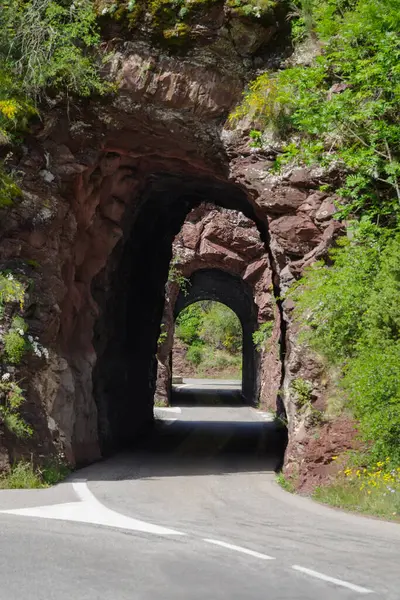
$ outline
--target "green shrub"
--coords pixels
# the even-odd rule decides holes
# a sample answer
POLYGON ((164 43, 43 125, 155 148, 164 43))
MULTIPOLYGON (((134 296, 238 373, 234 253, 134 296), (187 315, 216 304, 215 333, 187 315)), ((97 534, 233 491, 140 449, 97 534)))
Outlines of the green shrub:
POLYGON ((311 400, 312 384, 308 381, 301 378, 296 378, 291 383, 291 387, 295 395, 296 399, 296 403, 299 408, 307 407, 311 407, 311 400))
POLYGON ((66 465, 58 461, 53 461, 40 468, 35 468, 32 462, 20 461, 11 468, 10 472, 0 476, 0 489, 34 489, 45 488, 61 481, 69 474, 70 470, 66 465))
MULTIPOLYGON (((13 378, 6 366, 10 363, 16 365, 20 363, 25 352, 29 349, 29 345, 26 341, 25 337, 27 326, 22 316, 15 314, 7 330, 7 322, 5 327, 6 333, 3 334, 3 349, 0 355, 0 364, 2 368, 2 373, 0 381, 0 416, 6 428, 16 436, 20 438, 29 437, 33 433, 32 429, 25 421, 20 413, 20 408, 24 400, 23 390, 13 378)), ((6 304, 13 306, 17 305, 21 311, 24 305, 25 285, 21 282, 11 273, 0 273, 0 303, 1 317, 6 304)))
POLYGON ((227 5, 232 8, 233 12, 241 16, 248 17, 252 17, 258 19, 264 17, 273 15, 273 10, 277 4, 276 0, 228 0, 227 5))
POLYGON ((203 357, 203 351, 202 346, 198 345, 191 345, 188 349, 186 353, 186 359, 194 365, 199 366, 202 361, 203 357))
POLYGON ((48 462, 42 467, 41 467, 39 471, 41 479, 44 485, 49 486, 55 485, 66 478, 72 470, 68 466, 59 460, 53 460, 48 462))
POLYGON ((2 60, 4 67, 16 77, 26 96, 35 98, 42 95, 46 89, 60 90, 67 95, 76 94, 87 96, 94 92, 103 93, 107 88, 100 78, 98 66, 93 58, 94 51, 100 42, 93 2, 89 0, 75 0, 73 4, 57 0, 8 0, 3 4, 0 16, 0 66, 2 60))
MULTIPOLYGON (((11 206, 14 202, 21 194, 21 190, 17 184, 11 176, 5 172, 1 164, 0 165, 0 208, 5 208, 11 206)), ((2 133, 0 126, 0 138, 2 133)))
POLYGON ((253 342, 257 350, 260 352, 268 349, 269 342, 272 336, 273 331, 274 327, 274 323, 271 321, 260 324, 258 329, 254 332, 252 336, 253 342))
POLYGON ((233 354, 224 350, 219 350, 205 344, 203 347, 203 357, 198 372, 199 376, 207 376, 210 372, 214 372, 216 376, 222 378, 241 379, 242 359, 241 354, 233 354))
POLYGON ((189 279, 184 276, 179 265, 180 261, 179 257, 174 257, 171 261, 169 269, 168 278, 168 282, 177 284, 181 291, 183 291, 184 295, 187 295, 190 283, 189 279))
POLYGON ((6 274, 0 272, 0 304, 3 305, 6 303, 18 303, 22 309, 24 304, 24 300, 25 288, 24 284, 17 279, 10 273, 6 274))
POLYGON ((276 480, 279 485, 286 491, 290 493, 294 493, 295 491, 295 486, 293 482, 288 478, 283 475, 283 473, 279 473, 276 477, 276 480))
POLYGON ((328 268, 322 262, 310 268, 290 293, 296 304, 294 312, 295 318, 304 328, 303 338, 320 354, 340 368, 342 377, 338 384, 347 404, 360 423, 360 432, 370 446, 370 457, 374 460, 387 455, 400 464, 400 342, 400 262, 400 233, 384 231, 362 224, 354 230, 352 240, 344 240, 331 254, 332 265, 328 268))
POLYGON ((4 351, 6 358, 10 363, 15 364, 19 364, 21 361, 26 350, 26 343, 24 337, 19 334, 15 329, 11 329, 3 336, 4 347, 4 351))
POLYGON ((36 489, 46 487, 43 483, 39 475, 35 469, 32 463, 21 461, 14 465, 9 473, 0 477, 0 488, 5 489, 36 489))
POLYGON ((203 315, 201 307, 199 303, 194 303, 185 308, 178 316, 176 320, 176 336, 184 343, 188 345, 197 343, 198 345, 200 342, 200 332, 203 321, 203 315))
POLYGON ((309 36, 319 41, 320 53, 309 65, 292 66, 274 73, 264 73, 249 85, 242 104, 230 117, 233 123, 244 116, 252 116, 255 123, 277 130, 286 142, 283 155, 278 157, 277 168, 288 162, 292 164, 332 166, 342 174, 342 185, 339 191, 343 201, 340 213, 344 216, 360 211, 381 222, 393 222, 393 215, 400 211, 400 71, 398 67, 400 58, 400 5, 399 0, 354 0, 348 3, 341 0, 296 0, 292 16, 295 38, 309 36))
POLYGON ((0 407, 0 416, 9 431, 19 438, 25 438, 29 437, 34 433, 30 425, 28 425, 20 413, 20 409, 25 400, 22 389, 15 381, 9 381, 3 376, 0 382, 0 398, 1 402, 0 407))

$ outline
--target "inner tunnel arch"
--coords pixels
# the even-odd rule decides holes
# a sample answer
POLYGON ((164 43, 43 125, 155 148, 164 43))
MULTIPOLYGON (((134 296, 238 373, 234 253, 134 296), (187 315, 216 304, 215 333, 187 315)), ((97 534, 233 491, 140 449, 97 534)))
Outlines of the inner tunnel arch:
POLYGON ((259 379, 259 356, 255 349, 253 341, 253 334, 257 328, 257 321, 258 309, 255 303, 251 286, 240 277, 222 269, 199 269, 193 273, 189 279, 189 284, 185 290, 180 290, 174 306, 174 321, 183 310, 193 303, 204 300, 211 300, 219 302, 229 307, 238 317, 242 327, 243 338, 242 347, 242 393, 243 401, 247 404, 255 406, 258 402, 260 384, 259 379))

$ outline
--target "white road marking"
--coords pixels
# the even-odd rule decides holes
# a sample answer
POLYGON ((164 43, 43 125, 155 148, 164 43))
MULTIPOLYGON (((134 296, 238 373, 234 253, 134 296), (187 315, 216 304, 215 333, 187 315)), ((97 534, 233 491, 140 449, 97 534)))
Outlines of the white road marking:
POLYGON ((293 565, 292 568, 295 570, 306 574, 324 581, 326 581, 362 594, 369 594, 374 593, 372 590, 352 584, 348 582, 328 576, 313 570, 303 567, 297 565, 293 565))
POLYGON ((0 511, 1 513, 40 518, 79 522, 87 523, 158 535, 187 535, 181 532, 163 527, 125 516, 104 506, 92 493, 85 482, 73 482, 73 487, 80 500, 79 502, 72 502, 60 504, 36 507, 0 511))
POLYGON ((204 538, 203 541, 216 545, 232 550, 246 554, 260 559, 267 560, 275 560, 275 558, 255 551, 239 546, 217 540, 204 538))
POLYGON ((158 412, 165 412, 176 413, 180 414, 182 411, 180 407, 155 407, 155 411, 158 412))

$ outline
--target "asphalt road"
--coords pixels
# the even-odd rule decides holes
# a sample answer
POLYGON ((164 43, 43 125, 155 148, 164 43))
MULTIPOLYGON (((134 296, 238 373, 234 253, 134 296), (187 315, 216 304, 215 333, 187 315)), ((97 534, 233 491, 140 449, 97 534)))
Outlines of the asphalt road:
POLYGON ((117 456, 77 472, 66 482, 48 490, 0 492, 0 600, 81 600, 206 600, 345 600, 366 596, 400 600, 400 525, 346 514, 284 492, 275 482, 273 470, 279 458, 277 446, 281 441, 269 416, 248 407, 173 407, 168 410, 156 409, 160 420, 145 448, 117 456))

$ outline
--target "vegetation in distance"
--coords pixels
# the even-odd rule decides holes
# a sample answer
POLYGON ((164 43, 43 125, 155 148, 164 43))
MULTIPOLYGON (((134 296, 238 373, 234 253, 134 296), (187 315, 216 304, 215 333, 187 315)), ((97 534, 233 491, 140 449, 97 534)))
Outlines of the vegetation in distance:
POLYGON ((242 357, 242 327, 236 314, 229 308, 223 304, 213 301, 200 301, 190 305, 180 312, 176 320, 175 336, 183 345, 186 350, 185 359, 192 365, 193 371, 197 376, 205 376, 209 373, 224 378, 241 379, 242 357))

